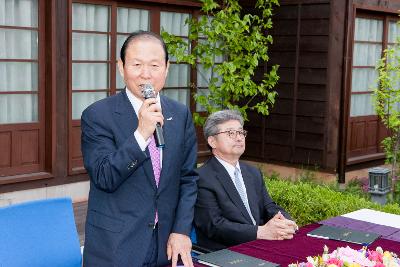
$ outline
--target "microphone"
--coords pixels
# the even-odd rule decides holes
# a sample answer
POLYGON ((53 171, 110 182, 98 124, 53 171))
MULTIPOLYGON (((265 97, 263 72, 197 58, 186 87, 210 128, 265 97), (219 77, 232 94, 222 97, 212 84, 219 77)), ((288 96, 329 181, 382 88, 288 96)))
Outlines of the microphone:
MULTIPOLYGON (((164 138, 163 134, 163 130, 160 123, 158 122, 157 122, 154 134, 155 142, 156 142, 156 146, 160 148, 164 148, 165 146, 164 138)), ((142 95, 144 98, 145 99, 154 98, 156 97, 154 89, 152 85, 150 84, 144 84, 142 87, 142 95)))

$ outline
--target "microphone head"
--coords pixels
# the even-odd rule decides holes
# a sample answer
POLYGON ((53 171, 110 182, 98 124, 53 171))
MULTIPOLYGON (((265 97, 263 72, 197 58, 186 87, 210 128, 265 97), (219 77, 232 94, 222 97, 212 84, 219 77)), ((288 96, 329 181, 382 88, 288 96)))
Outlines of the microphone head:
POLYGON ((142 87, 142 96, 145 98, 143 99, 154 98, 156 97, 154 89, 152 85, 150 84, 143 84, 142 87))

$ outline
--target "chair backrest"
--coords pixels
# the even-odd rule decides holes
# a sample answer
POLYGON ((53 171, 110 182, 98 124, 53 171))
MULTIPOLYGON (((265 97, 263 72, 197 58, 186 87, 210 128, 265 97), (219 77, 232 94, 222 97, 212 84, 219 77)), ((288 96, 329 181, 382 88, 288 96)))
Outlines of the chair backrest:
POLYGON ((192 256, 200 255, 201 254, 213 252, 207 248, 199 246, 198 243, 196 229, 195 225, 193 223, 192 229, 190 234, 190 238, 192 243, 192 256))
POLYGON ((195 227, 193 224, 192 229, 190 235, 190 237, 192 244, 197 244, 197 236, 195 227))
POLYGON ((58 198, 27 202, 0 208, 0 266, 15 267, 25 266, 36 267, 82 267, 82 262, 79 240, 77 232, 73 213, 72 202, 70 198, 58 198))

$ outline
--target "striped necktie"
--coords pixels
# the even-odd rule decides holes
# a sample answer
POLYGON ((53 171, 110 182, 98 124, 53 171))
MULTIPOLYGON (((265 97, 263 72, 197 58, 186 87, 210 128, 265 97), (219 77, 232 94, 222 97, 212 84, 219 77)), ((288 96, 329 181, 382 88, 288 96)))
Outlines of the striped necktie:
POLYGON ((245 189, 242 185, 240 177, 240 170, 236 167, 235 166, 234 176, 234 180, 235 186, 237 190, 246 209, 253 223, 253 225, 256 225, 256 223, 251 212, 248 201, 247 196, 245 189))

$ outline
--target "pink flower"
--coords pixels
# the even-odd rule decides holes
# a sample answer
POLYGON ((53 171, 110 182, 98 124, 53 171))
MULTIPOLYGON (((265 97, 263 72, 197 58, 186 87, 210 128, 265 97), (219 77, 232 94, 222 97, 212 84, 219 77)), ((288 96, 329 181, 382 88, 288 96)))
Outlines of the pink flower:
MULTIPOLYGON (((368 259, 377 263, 382 263, 383 259, 383 255, 380 253, 376 251, 369 251, 368 259)), ((376 264, 375 266, 377 266, 376 264)))
POLYGON ((394 267, 400 267, 400 259, 394 254, 388 251, 383 252, 382 248, 378 247, 375 251, 369 250, 365 247, 359 250, 355 250, 347 246, 348 247, 339 247, 331 253, 329 254, 324 250, 323 256, 311 257, 312 256, 307 257, 307 263, 303 262, 289 265, 289 267, 341 267, 345 266, 350 267, 383 267, 387 266, 394 267))
POLYGON ((326 263, 329 264, 327 265, 333 264, 339 267, 343 265, 343 261, 339 259, 335 258, 331 258, 329 259, 328 259, 326 263))
POLYGON ((356 263, 362 266, 373 266, 373 263, 365 257, 364 253, 353 249, 348 246, 346 247, 341 247, 336 250, 336 253, 331 253, 331 256, 333 256, 336 258, 340 258, 342 261, 348 263, 346 264, 356 263))

